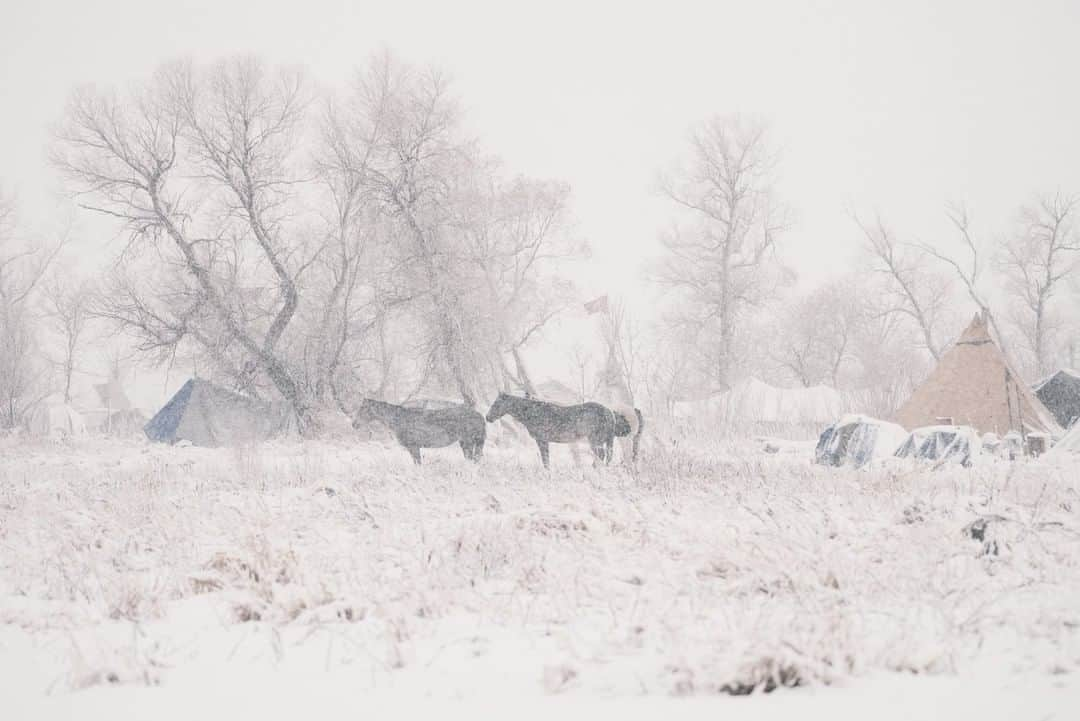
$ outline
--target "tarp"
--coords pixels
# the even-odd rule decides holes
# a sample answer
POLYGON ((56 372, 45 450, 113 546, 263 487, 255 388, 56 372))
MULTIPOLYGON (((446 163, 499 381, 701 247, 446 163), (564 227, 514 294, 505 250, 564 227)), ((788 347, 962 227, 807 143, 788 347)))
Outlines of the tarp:
POLYGON ((144 431, 151 440, 170 444, 184 440, 199 446, 226 446, 263 441, 292 430, 291 414, 286 407, 265 402, 227 390, 199 378, 188 380, 173 397, 144 427, 144 431))
POLYGON ((1080 422, 1076 422, 1070 429, 1065 436, 1054 445, 1046 455, 1050 457, 1064 458, 1073 455, 1080 455, 1080 422))
POLYGON ((815 451, 815 463, 837 467, 848 465, 862 467, 873 460, 892 456, 906 439, 908 434, 903 428, 898 425, 863 415, 851 414, 845 416, 825 429, 819 438, 815 451))
POLYGON ((1062 428, 1070 428, 1080 417, 1080 372, 1069 369, 1061 369, 1052 375, 1042 380, 1033 386, 1036 395, 1043 404, 1053 415, 1062 428))
POLYGON ((965 466, 970 465, 974 457, 982 453, 982 443, 978 432, 973 428, 966 426, 952 426, 943 425, 918 428, 912 431, 896 453, 896 457, 935 461, 955 462, 965 466))

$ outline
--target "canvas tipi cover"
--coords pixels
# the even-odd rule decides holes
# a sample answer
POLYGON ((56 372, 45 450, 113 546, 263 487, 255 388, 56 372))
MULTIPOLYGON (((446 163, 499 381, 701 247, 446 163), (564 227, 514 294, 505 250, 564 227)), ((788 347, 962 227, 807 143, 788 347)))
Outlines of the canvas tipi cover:
POLYGON ((985 314, 976 315, 955 345, 944 354, 929 377, 921 383, 891 419, 908 429, 945 424, 970 426, 982 433, 991 432, 1001 436, 1010 431, 1037 432, 1060 434, 1061 430, 1049 412, 1009 365, 1002 352, 990 337, 985 314))
POLYGON ((199 378, 191 378, 143 428, 149 440, 170 443, 186 440, 194 445, 215 447, 255 442, 269 439, 288 430, 290 416, 285 410, 259 400, 229 391, 199 378))
POLYGON ((109 378, 108 382, 101 384, 95 384, 94 387, 102 406, 110 412, 123 411, 131 410, 132 406, 120 383, 118 378, 114 375, 109 378))

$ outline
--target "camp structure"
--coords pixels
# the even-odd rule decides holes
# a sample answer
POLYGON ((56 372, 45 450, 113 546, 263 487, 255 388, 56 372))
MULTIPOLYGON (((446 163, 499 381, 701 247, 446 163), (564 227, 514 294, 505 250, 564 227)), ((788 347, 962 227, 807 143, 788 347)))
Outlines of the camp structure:
POLYGON ((930 461, 959 463, 964 466, 970 466, 974 457, 981 455, 983 446, 978 433, 974 428, 967 426, 949 426, 932 426, 915 429, 907 438, 896 452, 896 457, 930 461))
POLYGON ((1043 404, 1053 415, 1058 424, 1064 428, 1070 428, 1080 417, 1080 372, 1068 369, 1062 369, 1032 386, 1035 394, 1043 404))
POLYGON ((47 400, 35 407, 28 419, 27 428, 32 435, 56 438, 67 438, 86 434, 86 425, 82 415, 75 410, 72 406, 59 400, 47 400))
POLYGON ((94 388, 101 405, 109 414, 120 411, 127 411, 132 409, 132 405, 122 387, 118 378, 113 374, 105 384, 95 384, 94 388))
POLYGON ((1049 451, 1047 456, 1060 459, 1072 459, 1080 455, 1080 421, 1074 424, 1061 440, 1059 440, 1049 451))
POLYGON ((835 389, 827 386, 814 386, 806 388, 784 388, 771 385, 757 378, 750 377, 732 386, 730 390, 707 399, 677 402, 674 407, 675 420, 678 424, 690 427, 715 429, 721 436, 746 437, 757 435, 776 435, 788 438, 817 438, 823 427, 829 425, 850 410, 851 400, 835 389))
POLYGON ((192 378, 186 382, 172 398, 143 428, 149 440, 172 444, 186 440, 193 445, 210 447, 236 445, 263 441, 285 433, 292 429, 291 414, 288 409, 227 390, 200 378, 192 378))
POLYGON ((1012 369, 1001 351, 990 337, 985 314, 978 313, 956 343, 943 355, 932 372, 916 389, 890 420, 908 429, 935 426, 970 426, 980 433, 993 433, 1002 437, 1011 431, 1018 431, 1024 439, 1033 432, 1059 436, 1061 428, 1043 404, 1012 369))
POLYGON ((96 427, 97 432, 122 437, 137 436, 147 423, 147 416, 137 408, 131 408, 126 410, 113 411, 99 421, 96 427))
POLYGON ((845 466, 862 467, 874 460, 891 457, 909 435, 903 428, 895 424, 862 415, 849 414, 830 425, 822 432, 815 449, 815 464, 839 467, 845 466))

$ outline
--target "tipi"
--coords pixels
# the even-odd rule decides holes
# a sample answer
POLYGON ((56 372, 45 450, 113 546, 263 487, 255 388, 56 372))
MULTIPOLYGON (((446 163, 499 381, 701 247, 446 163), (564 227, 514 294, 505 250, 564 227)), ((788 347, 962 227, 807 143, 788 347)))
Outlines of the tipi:
POLYGON ((1034 431, 1058 436, 1062 430, 1051 414, 1011 367, 990 336, 985 313, 977 313, 957 342, 942 357, 929 377, 922 382, 891 419, 908 429, 937 425, 969 425, 981 433, 991 432, 1001 436, 1013 430, 1025 435, 1034 431))

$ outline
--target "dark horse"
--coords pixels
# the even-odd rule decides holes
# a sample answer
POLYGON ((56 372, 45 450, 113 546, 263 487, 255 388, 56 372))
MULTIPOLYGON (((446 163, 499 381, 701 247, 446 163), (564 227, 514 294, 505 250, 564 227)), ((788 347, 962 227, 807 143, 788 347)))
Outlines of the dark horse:
POLYGON ((486 436, 486 425, 480 413, 464 406, 457 406, 441 409, 422 409, 410 408, 365 398, 360 404, 353 425, 358 426, 360 418, 370 418, 380 421, 392 431, 400 444, 406 448, 417 465, 421 463, 420 448, 439 448, 459 443, 467 460, 477 461, 481 459, 486 436))
POLYGON ((595 456, 599 461, 610 462, 612 456, 616 419, 612 411, 601 404, 590 402, 578 405, 567 406, 500 393, 486 417, 488 422, 493 422, 504 415, 508 414, 524 425, 538 446, 544 467, 549 467, 549 442, 566 443, 587 439, 595 456))

